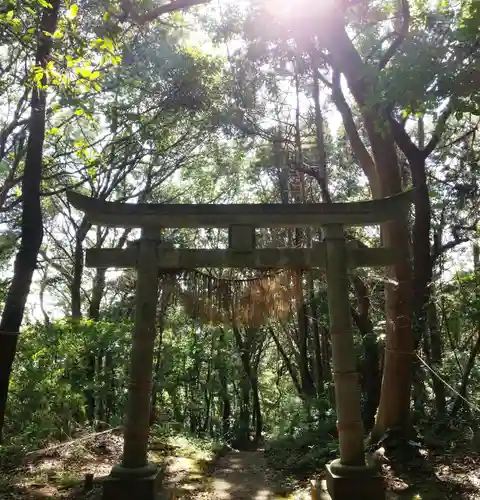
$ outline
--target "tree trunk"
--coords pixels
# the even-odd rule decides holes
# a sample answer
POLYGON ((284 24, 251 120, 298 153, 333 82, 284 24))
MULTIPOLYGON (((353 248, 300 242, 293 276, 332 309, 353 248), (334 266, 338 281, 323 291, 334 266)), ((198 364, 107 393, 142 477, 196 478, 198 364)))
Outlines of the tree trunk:
MULTIPOLYGON (((411 388, 413 351, 414 346, 412 328, 410 241, 406 219, 392 221, 382 225, 382 241, 385 246, 395 248, 398 253, 398 261, 389 271, 389 282, 386 287, 386 301, 387 335, 380 401, 372 436, 373 440, 380 438, 388 428, 395 427, 406 429, 409 425, 410 394, 411 388)), ((372 85, 367 68, 346 32, 343 15, 338 12, 338 17, 333 14, 327 33, 322 38, 331 55, 332 65, 337 72, 343 73, 356 102, 360 108, 373 155, 374 164, 362 161, 374 198, 390 196, 402 192, 402 180, 395 145, 383 105, 373 104, 369 102, 372 85)), ((362 144, 359 149, 368 154, 362 144)))
MULTIPOLYGON (((104 422, 106 417, 106 409, 107 403, 105 399, 106 395, 105 386, 103 382, 106 380, 104 376, 104 350, 99 348, 97 353, 90 351, 86 353, 86 378, 88 387, 85 394, 87 413, 87 418, 90 423, 94 422, 96 413, 98 421, 104 422)), ((99 321, 100 315, 100 306, 105 287, 105 283, 106 269, 96 269, 92 290, 92 296, 89 308, 89 319, 95 321, 99 321)), ((74 282, 78 281, 77 285, 72 287, 72 315, 75 308, 75 313, 81 316, 81 298, 80 294, 81 278, 83 270, 83 262, 80 271, 78 271, 76 265, 74 275, 79 272, 79 279, 74 277, 74 282), (74 288, 78 290, 78 294, 73 292, 74 288)), ((81 263, 83 259, 83 251, 80 244, 81 263)))
POLYGON ((81 284, 84 266, 84 261, 83 242, 92 225, 87 219, 85 215, 75 233, 75 241, 73 274, 70 288, 71 292, 71 314, 73 318, 82 318, 81 305, 82 302, 81 297, 81 284))
POLYGON ((248 342, 243 339, 239 329, 235 326, 232 326, 235 339, 240 356, 243 372, 241 379, 240 390, 241 394, 240 411, 239 423, 237 437, 237 446, 240 448, 247 448, 250 443, 249 433, 250 419, 250 393, 252 376, 251 361, 251 353, 248 348, 251 347, 251 342, 248 342))
POLYGON ((89 318, 97 322, 100 318, 100 307, 103 296, 105 290, 106 276, 106 269, 97 269, 93 281, 92 293, 91 300, 89 310, 89 318))
POLYGON ((226 377, 223 375, 220 377, 222 389, 222 434, 224 438, 228 443, 231 437, 230 432, 231 405, 228 391, 226 377))
MULTIPOLYGON (((379 406, 376 417, 375 427, 372 432, 372 439, 379 438, 390 428, 397 427, 405 430, 409 427, 410 399, 414 346, 414 341, 412 329, 411 276, 411 269, 409 245, 409 233, 406 220, 396 220, 383 225, 382 230, 383 243, 386 247, 396 249, 398 253, 398 260, 389 273, 389 277, 397 283, 387 282, 385 301, 386 305, 387 335, 384 356, 384 367, 379 406)), ((376 163, 389 166, 383 169, 382 174, 379 178, 383 188, 383 196, 390 196, 401 192, 401 184, 399 171, 392 172, 390 166, 396 159, 395 147, 392 140, 385 140, 381 138, 381 144, 386 147, 372 146, 373 150, 378 150, 376 163)), ((399 163, 393 163, 397 168, 399 163)))
POLYGON ((315 121, 316 141, 318 161, 318 168, 316 172, 316 179, 319 185, 322 195, 322 201, 325 203, 331 203, 332 201, 328 186, 327 157, 325 147, 324 120, 320 104, 320 88, 318 71, 314 68, 313 76, 314 90, 313 95, 315 107, 315 121))
MULTIPOLYGON (((29 134, 22 183, 22 202, 21 236, 20 247, 15 259, 13 277, 8 290, 0 324, 0 442, 3 429, 10 376, 13 362, 15 357, 19 331, 23 318, 26 303, 30 289, 33 275, 37 264, 37 258, 43 238, 43 221, 41 207, 42 160, 45 135, 46 92, 45 88, 32 87, 31 110, 29 125, 29 134)), ((38 32, 38 39, 35 59, 36 65, 45 69, 50 59, 53 42, 52 37, 44 35, 45 31, 52 33, 56 30, 60 0, 51 0, 51 7, 44 8, 38 32)), ((46 77, 44 77, 41 84, 46 85, 46 77)))
POLYGON ((115 415, 117 408, 116 395, 115 372, 114 364, 113 359, 113 354, 111 350, 107 349, 105 356, 104 373, 106 391, 105 406, 105 419, 107 423, 110 423, 111 417, 115 415))
MULTIPOLYGON (((203 432, 207 433, 210 429, 211 425, 211 400, 212 396, 209 391, 208 386, 204 389, 205 411, 205 417, 203 427, 203 432)), ((211 377, 209 373, 208 378, 211 377)))
MULTIPOLYGON (((438 321, 437 306, 435 302, 435 291, 432 283, 430 291, 431 296, 428 305, 427 314, 430 338, 431 353, 430 362, 433 369, 438 373, 442 362, 442 353, 443 349, 441 333, 438 321)), ((444 419, 446 412, 446 398, 445 387, 443 383, 435 374, 431 374, 432 378, 432 386, 434 391, 436 415, 437 419, 444 419)))
POLYGON ((431 224, 431 206, 427 182, 425 159, 423 151, 417 150, 408 154, 412 178, 412 182, 415 189, 414 205, 415 209, 415 215, 412 233, 413 269, 413 329, 416 347, 420 343, 425 334, 427 323, 427 310, 430 299, 430 287, 433 275, 430 238, 431 224))
POLYGON ((468 384, 473 367, 474 367, 476 358, 480 351, 480 330, 476 341, 470 353, 469 358, 466 365, 463 373, 461 386, 459 392, 460 396, 456 398, 450 414, 450 419, 454 418, 460 409, 464 406, 465 402, 464 399, 467 399, 467 392, 468 384))
POLYGON ((302 392, 306 397, 307 399, 312 398, 315 394, 314 382, 309 368, 308 347, 308 330, 307 307, 304 300, 303 293, 303 288, 301 282, 301 274, 296 272, 294 278, 296 282, 296 292, 299 296, 297 299, 297 311, 298 331, 299 365, 299 370, 301 382, 302 392))
MULTIPOLYGON (((222 436, 228 443, 231 439, 230 432, 231 405, 228 390, 228 386, 226 370, 224 360, 222 359, 219 367, 220 395, 222 406, 222 436)), ((221 327, 219 337, 219 344, 222 350, 225 346, 225 331, 221 327)))
POLYGON ((250 382, 252 390, 253 410, 254 414, 255 428, 255 444, 258 445, 261 441, 262 437, 263 425, 263 418, 261 410, 261 406, 259 393, 258 382, 258 377, 255 375, 250 378, 250 382))
POLYGON ((165 318, 171 294, 171 284, 169 280, 171 278, 167 278, 164 283, 164 288, 160 302, 161 304, 158 313, 157 326, 158 324, 158 342, 152 387, 150 424, 154 423, 156 420, 156 409, 159 386, 159 381, 163 368, 163 357, 162 353, 163 349, 163 335, 165 327, 165 318))
MULTIPOLYGON (((414 204, 415 214, 412 233, 413 277, 412 283, 413 289, 413 333, 415 350, 423 342, 424 352, 431 363, 431 339, 427 335, 427 330, 428 311, 431 299, 431 290, 433 275, 434 258, 432 258, 430 241, 431 223, 431 204, 428 189, 426 170, 426 162, 427 154, 424 149, 425 145, 423 119, 419 118, 418 123, 419 147, 417 147, 407 135, 402 126, 393 120, 390 121, 396 141, 406 156, 409 163, 413 187, 415 188, 414 204)), ((413 377, 413 396, 415 412, 421 417, 424 413, 427 397, 425 383, 425 371, 420 362, 414 360, 412 369, 413 377)), ((439 387, 440 381, 433 374, 433 385, 439 390, 438 394, 441 398, 441 392, 445 390, 439 387)))
POLYGON ((358 308, 358 313, 353 316, 361 335, 364 352, 364 360, 362 368, 362 375, 366 397, 366 401, 363 416, 364 425, 367 430, 371 429, 375 420, 375 415, 379 404, 381 380, 378 339, 374 332, 373 325, 370 316, 370 302, 366 285, 360 277, 354 276, 353 282, 357 298, 358 308))
MULTIPOLYGON (((330 329, 321 326, 321 341, 322 363, 322 377, 326 383, 331 383, 332 379, 332 373, 330 360, 331 360, 330 334, 330 329)), ((334 403, 334 397, 331 389, 328 393, 332 393, 330 400, 334 403)))
POLYGON ((305 396, 302 390, 302 388, 298 379, 297 373, 290 360, 288 356, 282 346, 272 327, 268 327, 273 340, 286 366, 298 395, 303 398, 305 396))
POLYGON ((250 442, 249 432, 250 422, 250 379, 244 372, 240 386, 241 393, 239 423, 236 438, 236 446, 240 449, 248 449, 250 442))
POLYGON ((96 362, 96 375, 95 379, 96 383, 95 385, 96 405, 96 412, 97 430, 101 430, 104 426, 105 422, 105 410, 106 406, 105 402, 104 377, 104 349, 100 348, 97 355, 96 362))
POLYGON ((312 329, 314 349, 314 368, 315 382, 317 397, 321 397, 324 393, 324 386, 322 353, 321 338, 321 331, 319 327, 319 323, 317 302, 313 292, 310 300, 311 304, 312 322, 312 329))

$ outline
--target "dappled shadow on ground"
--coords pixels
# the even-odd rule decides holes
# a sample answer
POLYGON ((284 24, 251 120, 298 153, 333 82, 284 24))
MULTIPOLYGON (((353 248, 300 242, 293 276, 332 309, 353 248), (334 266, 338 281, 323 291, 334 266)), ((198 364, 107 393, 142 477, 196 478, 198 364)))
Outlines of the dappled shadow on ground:
POLYGON ((466 449, 440 455, 432 451, 424 450, 423 456, 409 461, 407 466, 397 461, 392 461, 389 465, 384 467, 389 493, 389 499, 413 499, 416 495, 423 500, 446 500, 450 499, 461 500, 471 500, 480 498, 480 456, 466 449))
POLYGON ((212 493, 217 500, 231 500, 235 499, 242 500, 266 500, 275 498, 274 493, 268 485, 268 481, 266 475, 266 466, 263 452, 259 451, 233 451, 220 459, 214 472, 212 478, 212 493))
MULTIPOLYGON (((101 498, 101 484, 113 466, 120 461, 123 445, 122 436, 111 433, 102 437, 46 451, 34 456, 25 457, 13 466, 0 470, 0 500, 39 500, 43 499, 94 500, 101 498), (93 490, 84 492, 85 474, 94 474, 93 490)), ((167 440, 153 441, 149 453, 149 461, 162 465, 165 471, 164 485, 167 490, 176 491, 178 499, 200 498, 199 493, 206 488, 206 476, 212 453, 188 447, 188 441, 180 438, 172 443, 167 440)))
POLYGON ((121 436, 112 433, 101 437, 101 438, 45 450, 25 457, 15 467, 11 467, 3 472, 9 472, 2 477, 9 479, 0 483, 0 495, 2 500, 19 499, 65 499, 80 495, 83 491, 84 478, 86 474, 93 474, 97 480, 108 475, 113 465, 118 461, 122 448, 123 441, 121 436))
MULTIPOLYGON (((174 444, 160 440, 151 444, 150 460, 164 465, 166 471, 164 485, 167 492, 175 492, 177 500, 272 500, 276 498, 309 498, 307 482, 295 480, 287 486, 268 469, 263 451, 244 451, 230 450, 227 454, 217 457, 211 452, 203 454, 197 450, 189 450, 188 443, 177 438, 174 444), (304 490, 298 489, 302 483, 304 490)), ((112 434, 93 441, 70 446, 18 461, 15 465, 0 470, 0 499, 5 500, 41 500, 45 499, 68 500, 99 500, 101 496, 101 480, 110 473, 112 465, 119 462, 123 444, 121 436, 112 434), (87 493, 83 491, 84 479, 86 473, 95 475, 94 489, 87 493)), ((480 456, 466 449, 451 451, 441 450, 436 451, 422 450, 423 457, 407 461, 392 457, 384 467, 388 490, 387 500, 399 500, 417 498, 424 500, 471 500, 480 498, 480 456)), ((322 466, 315 478, 319 479, 323 471, 322 466)))

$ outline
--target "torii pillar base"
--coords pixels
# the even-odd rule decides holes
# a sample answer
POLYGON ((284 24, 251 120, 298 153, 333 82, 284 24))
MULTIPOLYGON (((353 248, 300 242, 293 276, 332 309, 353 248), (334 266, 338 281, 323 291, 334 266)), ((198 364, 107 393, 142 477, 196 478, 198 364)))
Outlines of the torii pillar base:
POLYGON ((385 500, 385 485, 383 476, 375 466, 349 466, 341 464, 339 460, 335 460, 326 466, 326 476, 327 490, 332 500, 385 500))
POLYGON ((159 467, 150 464, 144 467, 132 469, 126 468, 120 465, 115 466, 108 477, 104 480, 102 500, 130 500, 134 499, 143 500, 157 500, 162 487, 163 472, 159 467))

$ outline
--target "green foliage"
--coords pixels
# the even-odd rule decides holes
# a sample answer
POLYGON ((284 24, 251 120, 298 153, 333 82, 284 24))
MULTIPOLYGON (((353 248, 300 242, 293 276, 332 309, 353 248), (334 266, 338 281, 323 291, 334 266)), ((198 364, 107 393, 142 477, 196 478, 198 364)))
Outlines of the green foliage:
POLYGON ((123 385, 126 373, 125 366, 128 355, 130 324, 83 321, 78 323, 68 320, 60 320, 49 326, 33 325, 24 329, 20 336, 18 352, 10 384, 9 402, 6 420, 6 435, 12 444, 23 444, 36 445, 51 439, 62 440, 71 436, 86 423, 84 393, 91 381, 86 378, 85 353, 111 349, 114 356, 111 372, 98 377, 93 383, 92 389, 101 397, 106 397, 105 391, 112 391, 112 382, 116 388, 117 394, 110 394, 110 398, 115 398, 117 406, 116 422, 121 422, 124 400, 123 385), (109 375, 114 380, 105 380, 109 375))
MULTIPOLYGON (((358 157, 339 118, 328 82, 332 79, 331 59, 307 30, 288 20, 266 18, 259 2, 244 10, 237 5, 204 22, 194 16, 190 27, 181 13, 141 27, 121 21, 116 5, 63 2, 57 31, 41 35, 53 39, 53 56, 44 69, 32 61, 37 38, 36 25, 49 2, 10 2, 0 13, 0 98, 4 103, 0 115, 0 232, 0 269, 7 274, 16 246, 27 130, 28 91, 34 85, 48 87, 47 134, 43 160, 42 198, 46 241, 39 260, 39 281, 47 298, 46 313, 64 319, 28 325, 21 336, 10 389, 6 434, 9 444, 34 446, 72 436, 88 425, 114 426, 121 423, 125 404, 134 302, 135 276, 129 271, 107 275, 104 290, 91 270, 81 269, 80 284, 73 277, 83 262, 83 248, 123 246, 137 236, 105 227, 91 229, 66 203, 64 193, 69 188, 103 199, 124 201, 197 203, 279 201, 293 201, 302 167, 306 201, 321 201, 319 181, 313 174, 319 161, 318 128, 312 80, 315 71, 322 77, 319 105, 323 118, 323 140, 328 182, 334 201, 351 201, 371 196, 358 157), (81 312, 86 313, 96 291, 102 296, 98 320, 69 321, 74 290, 81 296, 81 312), (188 35, 192 28, 212 37, 212 52, 188 35)), ((310 474, 338 453, 334 412, 326 395, 331 392, 328 312, 324 278, 315 276, 312 284, 303 283, 307 305, 316 302, 307 319, 307 360, 299 359, 299 321, 294 306, 284 322, 270 322, 286 357, 286 361, 264 328, 259 330, 249 352, 251 373, 247 373, 232 329, 193 321, 180 303, 159 310, 152 397, 152 435, 165 437, 188 432, 191 446, 209 448, 214 441, 229 440, 243 428, 242 410, 248 407, 248 435, 253 433, 252 379, 258 383, 269 465, 288 474, 310 474), (301 367, 315 377, 319 362, 315 355, 315 335, 322 339, 323 379, 314 381, 313 396, 302 393, 301 367), (242 384, 248 386, 248 402, 242 401, 242 384)), ((434 234, 453 246, 470 237, 477 220, 478 123, 470 116, 478 110, 475 93, 456 86, 471 69, 476 54, 480 3, 470 0, 457 9, 454 2, 413 1, 410 32, 388 65, 379 72, 377 63, 391 40, 397 1, 364 2, 347 13, 348 30, 360 55, 368 62, 369 104, 388 103, 402 119, 423 117, 427 135, 431 135, 446 99, 453 96, 456 114, 448 120, 444 135, 447 145, 430 156, 427 168, 434 234)), ((443 350, 435 369, 457 390, 478 330, 480 316, 477 277, 470 273, 446 278, 439 263, 436 298, 443 350)), ((384 270, 360 271, 366 284, 373 344, 384 347, 384 270)), ((226 243, 225 231, 171 231, 164 232, 176 247, 217 247, 226 243)), ((292 242, 292 232, 262 229, 261 240, 265 247, 292 242)), ((430 422, 436 394, 428 372, 421 381, 425 389, 424 422, 430 422)), ((361 140, 369 147, 360 111, 344 89, 361 140)), ((477 362, 466 394, 473 403, 480 403, 477 387, 480 377, 477 362)), ((373 247, 379 243, 378 232, 358 230, 350 234, 373 247)), ((358 333, 355 344, 362 367, 367 353, 358 333)), ((406 186, 410 181, 408 165, 401 156, 406 186)), ((410 120, 408 126, 413 138, 419 126, 410 120)), ((389 125, 384 119, 376 125, 385 132, 389 125)), ((352 309, 358 310, 357 298, 352 291, 352 309)), ((322 237, 314 231, 309 235, 315 243, 322 237)), ((0 281, 0 303, 7 288, 0 281)), ((188 284, 182 282, 175 292, 188 290, 188 284)), ((447 410, 456 397, 448 393, 447 410)))
POLYGON ((288 476, 292 475, 295 476, 305 478, 319 470, 328 462, 338 455, 338 444, 329 433, 331 430, 331 423, 323 423, 316 427, 304 428, 295 436, 288 436, 273 440, 266 446, 265 453, 267 460, 269 466, 278 471, 288 476))

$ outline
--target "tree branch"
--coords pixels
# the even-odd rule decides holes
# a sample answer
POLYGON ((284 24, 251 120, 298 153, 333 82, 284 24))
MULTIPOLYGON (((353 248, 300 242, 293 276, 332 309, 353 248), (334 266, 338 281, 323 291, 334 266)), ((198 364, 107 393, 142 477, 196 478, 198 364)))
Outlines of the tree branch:
POLYGON ((340 86, 340 73, 335 71, 332 78, 332 97, 335 104, 342 117, 343 123, 352 148, 353 152, 366 176, 369 180, 371 186, 377 184, 376 177, 375 165, 373 160, 365 145, 360 137, 350 108, 346 101, 340 86))
POLYGON ((403 125, 390 115, 389 118, 390 123, 393 136, 395 141, 401 150, 409 160, 412 156, 420 153, 421 151, 414 143, 406 131, 403 125))
POLYGON ((445 243, 440 245, 436 244, 432 245, 431 253, 431 257, 433 262, 441 255, 454 248, 461 244, 469 242, 472 239, 464 235, 463 238, 459 233, 460 230, 467 231, 476 231, 478 221, 475 221, 472 225, 466 226, 455 225, 451 231, 453 239, 445 243))
POLYGON ((433 133, 427 145, 424 150, 425 157, 428 157, 438 145, 445 130, 446 123, 448 119, 453 112, 455 107, 456 101, 453 97, 447 105, 445 109, 440 116, 438 120, 433 133))
POLYGON ((447 148, 448 148, 459 143, 460 142, 466 139, 477 131, 479 127, 480 123, 480 121, 478 121, 474 128, 470 129, 469 130, 458 137, 452 140, 448 143, 443 146, 447 148))
POLYGON ((145 24, 153 21, 164 14, 188 8, 198 5, 207 3, 211 0, 173 0, 166 4, 161 5, 142 15, 140 15, 132 9, 132 3, 127 0, 123 0, 123 5, 124 13, 128 15, 129 14, 134 21, 139 24, 145 24))
POLYGON ((388 63, 399 49, 403 43, 407 35, 409 30, 410 20, 410 9, 409 5, 408 0, 401 0, 401 11, 403 19, 402 25, 396 37, 391 44, 385 53, 381 58, 379 62, 379 69, 382 70, 388 63))

